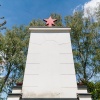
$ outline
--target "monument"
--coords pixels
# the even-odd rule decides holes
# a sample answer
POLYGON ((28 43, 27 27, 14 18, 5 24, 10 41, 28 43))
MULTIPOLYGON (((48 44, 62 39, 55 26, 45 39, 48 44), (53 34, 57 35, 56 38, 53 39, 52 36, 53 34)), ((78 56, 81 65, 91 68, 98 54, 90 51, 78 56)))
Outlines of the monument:
POLYGON ((56 20, 57 19, 53 19, 50 17, 49 19, 45 19, 47 27, 37 28, 29 28, 30 32, 31 30, 29 45, 27 57, 26 66, 25 70, 23 83, 22 88, 19 86, 14 87, 14 88, 11 95, 10 93, 8 96, 8 100, 24 100, 45 99, 50 99, 55 100, 53 99, 60 100, 58 99, 73 100, 91 100, 91 96, 88 92, 87 94, 87 90, 85 86, 77 86, 77 84, 75 72, 73 57, 71 44, 70 33, 71 29, 69 28, 60 28, 52 27, 52 26, 56 20))

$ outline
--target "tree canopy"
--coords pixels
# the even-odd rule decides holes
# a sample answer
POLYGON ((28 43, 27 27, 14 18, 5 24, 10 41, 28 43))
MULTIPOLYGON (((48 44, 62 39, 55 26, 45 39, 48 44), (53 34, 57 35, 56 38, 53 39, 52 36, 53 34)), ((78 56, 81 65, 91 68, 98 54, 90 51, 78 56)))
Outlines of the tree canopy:
POLYGON ((4 70, 6 70, 2 73, 4 77, 0 79, 0 91, 6 91, 8 93, 10 89, 11 86, 14 85, 19 78, 22 77, 24 70, 26 58, 28 45, 29 32, 27 28, 23 26, 19 26, 21 27, 13 27, 12 30, 7 30, 6 33, 0 36, 0 50, 2 57, 3 58, 5 63, 4 66, 4 70))
POLYGON ((83 13, 81 12, 75 12, 73 16, 69 16, 65 17, 65 20, 67 27, 71 27, 71 34, 72 46, 74 58, 75 67, 76 69, 77 78, 80 82, 80 80, 84 82, 84 81, 88 82, 90 80, 99 73, 100 73, 100 67, 98 63, 100 63, 99 60, 99 53, 97 52, 100 52, 100 48, 98 46, 98 39, 97 39, 99 36, 98 30, 99 26, 98 26, 97 22, 92 22, 90 18, 83 18, 83 13))

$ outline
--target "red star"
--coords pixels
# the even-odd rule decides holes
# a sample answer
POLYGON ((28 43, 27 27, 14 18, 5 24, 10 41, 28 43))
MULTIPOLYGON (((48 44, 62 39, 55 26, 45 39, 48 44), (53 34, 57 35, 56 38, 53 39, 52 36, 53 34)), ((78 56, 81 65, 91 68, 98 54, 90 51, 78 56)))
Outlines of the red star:
POLYGON ((50 27, 55 26, 54 22, 58 20, 54 19, 52 19, 51 15, 48 19, 44 19, 44 20, 46 23, 46 25, 50 27))

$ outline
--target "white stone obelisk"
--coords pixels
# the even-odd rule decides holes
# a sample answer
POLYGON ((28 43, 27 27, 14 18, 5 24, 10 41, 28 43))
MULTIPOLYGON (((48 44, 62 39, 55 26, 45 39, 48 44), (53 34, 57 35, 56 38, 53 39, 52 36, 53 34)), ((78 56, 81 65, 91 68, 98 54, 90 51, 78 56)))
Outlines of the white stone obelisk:
POLYGON ((30 28, 31 31, 29 45, 27 58, 25 71, 24 76, 22 91, 23 95, 22 94, 22 98, 77 98, 77 85, 75 71, 73 57, 71 44, 70 33, 70 28, 30 28))

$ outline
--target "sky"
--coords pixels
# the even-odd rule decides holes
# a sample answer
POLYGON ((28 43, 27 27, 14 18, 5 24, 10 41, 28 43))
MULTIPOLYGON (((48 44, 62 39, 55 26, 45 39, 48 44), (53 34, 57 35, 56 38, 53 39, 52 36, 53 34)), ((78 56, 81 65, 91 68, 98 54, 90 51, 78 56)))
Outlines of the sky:
POLYGON ((64 20, 64 17, 68 15, 72 15, 73 14, 73 10, 79 6, 79 5, 83 6, 87 3, 91 1, 92 0, 0 0, 1 7, 0 8, 0 17, 4 16, 6 21, 7 21, 7 25, 6 23, 7 28, 11 28, 12 26, 16 25, 18 26, 23 24, 24 25, 28 25, 32 20, 33 19, 44 19, 49 17, 51 13, 56 13, 61 15, 64 20))

